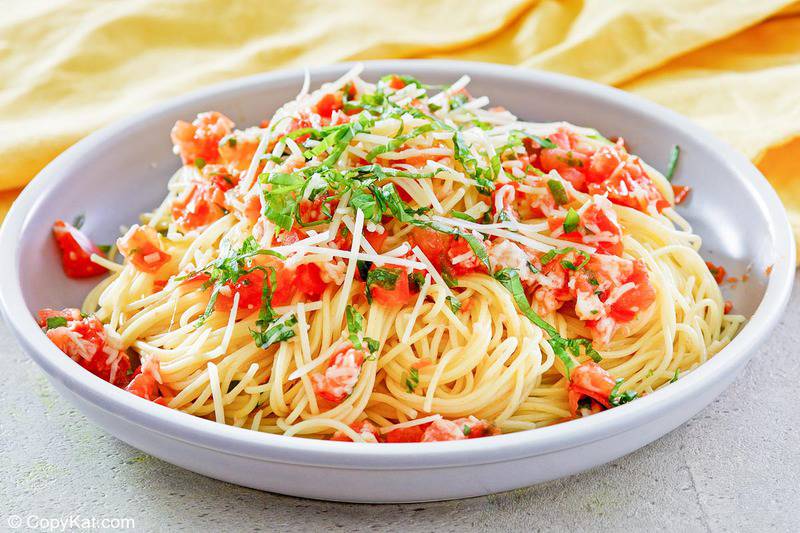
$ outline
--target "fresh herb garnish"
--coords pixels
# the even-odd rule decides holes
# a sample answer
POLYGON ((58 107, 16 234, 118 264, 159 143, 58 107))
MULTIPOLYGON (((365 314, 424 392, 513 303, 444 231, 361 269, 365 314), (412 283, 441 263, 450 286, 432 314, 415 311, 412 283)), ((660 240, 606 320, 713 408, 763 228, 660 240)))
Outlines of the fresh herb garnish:
POLYGON ((53 316, 46 319, 46 330, 48 330, 60 327, 65 327, 69 324, 66 318, 61 316, 53 316))
POLYGON ((569 202, 568 196, 563 184, 559 181, 555 179, 550 179, 547 181, 547 185, 555 201, 559 205, 563 205, 569 202))
POLYGON ((569 233, 574 231, 577 229, 580 222, 580 217, 574 209, 570 207, 565 217, 563 224, 563 229, 565 233, 569 233))
POLYGON ((405 380, 406 389, 409 393, 413 393, 419 384, 419 373, 417 368, 412 367, 409 371, 405 380))
POLYGON ((637 398, 637 392, 629 390, 621 393, 620 394, 619 389, 624 382, 624 378, 618 378, 609 396, 609 403, 615 407, 629 402, 637 398))
POLYGON ((669 383, 673 383, 677 381, 679 379, 679 375, 680 369, 676 368, 673 376, 669 381, 669 383))
POLYGON ((570 339, 562 337, 554 327, 539 316, 532 308, 526 297, 516 269, 504 268, 495 273, 494 277, 511 293, 512 297, 520 311, 534 324, 546 332, 550 337, 547 342, 552 348, 556 356, 561 360, 565 367, 567 379, 569 379, 570 372, 577 364, 575 357, 581 356, 581 349, 596 362, 602 359, 599 353, 592 347, 591 340, 583 338, 576 338, 570 339))
POLYGON ((680 153, 680 148, 678 145, 674 145, 671 151, 670 158, 668 164, 667 171, 665 176, 668 181, 671 181, 674 175, 678 161, 680 153))
POLYGON ((371 288, 376 285, 384 290, 391 291, 395 289, 397 281, 400 275, 404 273, 402 269, 382 267, 378 267, 369 271, 366 278, 366 294, 368 302, 372 303, 372 297, 371 288))
POLYGON ((194 165, 200 170, 201 170, 206 166, 207 162, 201 157, 196 157, 194 161, 194 165))
POLYGON ((456 297, 452 296, 448 296, 447 295, 446 300, 449 306, 453 313, 457 313, 461 308, 462 307, 462 303, 456 297))
POLYGON ((75 217, 71 225, 77 229, 81 229, 83 226, 85 222, 85 214, 81 213, 75 217))

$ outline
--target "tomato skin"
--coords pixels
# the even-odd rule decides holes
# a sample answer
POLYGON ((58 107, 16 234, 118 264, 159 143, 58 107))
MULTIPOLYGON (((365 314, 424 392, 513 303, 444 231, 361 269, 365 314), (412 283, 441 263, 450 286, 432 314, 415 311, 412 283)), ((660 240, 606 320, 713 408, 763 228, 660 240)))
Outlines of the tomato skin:
POLYGON ((400 90, 406 86, 406 83, 397 75, 392 75, 389 81, 388 86, 396 90, 400 90))
POLYGON ((407 304, 411 298, 411 294, 408 279, 408 274, 406 270, 402 268, 391 268, 387 269, 398 273, 394 288, 390 289, 383 288, 377 285, 371 285, 370 290, 373 302, 387 306, 402 306, 407 304))
POLYGON ((56 220, 52 228, 53 235, 61 254, 62 269, 68 277, 77 279, 97 276, 106 273, 107 269, 91 261, 90 257, 92 253, 103 255, 100 249, 78 229, 62 220, 56 220))
POLYGON ((147 273, 154 273, 158 270, 171 259, 171 255, 163 251, 160 244, 156 230, 150 226, 145 226, 133 225, 126 234, 117 241, 117 246, 120 251, 134 266, 137 270, 147 273))
POLYGON ((573 416, 577 416, 579 410, 578 403, 581 398, 588 397, 597 402, 605 408, 610 408, 611 406, 609 397, 615 386, 616 382, 609 372, 593 361, 589 361, 572 369, 570 375, 570 382, 568 386, 568 399, 571 412, 573 416))

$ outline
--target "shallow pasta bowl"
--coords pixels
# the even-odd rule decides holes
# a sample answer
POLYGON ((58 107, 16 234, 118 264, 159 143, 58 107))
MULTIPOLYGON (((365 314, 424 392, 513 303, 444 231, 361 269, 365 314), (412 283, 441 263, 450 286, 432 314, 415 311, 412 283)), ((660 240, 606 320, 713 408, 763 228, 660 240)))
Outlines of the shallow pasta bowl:
MULTIPOLYGON (((704 240, 703 256, 725 265, 734 276, 749 272, 749 282, 740 284, 727 295, 748 321, 736 338, 713 359, 669 386, 623 406, 587 418, 536 430, 473 440, 419 444, 371 445, 311 440, 260 433, 227 426, 155 405, 96 378, 59 351, 40 331, 32 314, 41 307, 76 306, 96 281, 77 282, 64 277, 49 231, 53 220, 87 213, 86 230, 100 243, 116 238, 119 226, 136 220, 137 214, 155 207, 165 193, 166 180, 179 165, 167 136, 175 121, 209 109, 220 110, 241 125, 256 124, 296 94, 304 79, 302 70, 277 72, 231 81, 181 97, 86 137, 55 160, 32 181, 13 206, 0 233, 0 303, 6 319, 25 351, 41 366, 56 389, 92 420, 125 442, 161 459, 215 478, 255 488, 305 497, 358 502, 402 502, 460 498, 507 490, 573 474, 630 453, 679 426, 713 400, 732 381, 782 315, 791 290, 794 273, 794 245, 788 220, 776 193, 745 158, 681 116, 624 92, 573 78, 489 64, 442 61, 381 61, 367 63, 363 76, 369 80, 392 72, 407 73, 433 84, 450 83, 466 73, 472 77, 471 89, 528 121, 564 120, 596 128, 607 136, 623 136, 635 152, 657 168, 665 169, 672 145, 682 146, 676 181, 694 187, 690 201, 678 208, 704 240)), ((348 64, 312 69, 312 85, 333 80, 349 68, 348 64)))

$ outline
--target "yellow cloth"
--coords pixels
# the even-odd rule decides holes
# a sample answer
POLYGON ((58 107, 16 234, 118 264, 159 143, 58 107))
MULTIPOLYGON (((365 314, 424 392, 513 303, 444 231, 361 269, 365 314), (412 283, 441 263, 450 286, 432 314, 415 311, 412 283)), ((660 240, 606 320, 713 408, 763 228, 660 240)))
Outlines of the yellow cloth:
POLYGON ((800 182, 796 178, 800 147, 800 99, 800 5, 788 0, 538 0, 364 0, 360 1, 276 0, 154 0, 148 1, 30 0, 3 4, 0 29, 0 185, 0 215, 20 188, 62 150, 96 128, 169 97, 221 80, 277 68, 376 58, 438 57, 490 61, 558 71, 614 85, 650 98, 695 119, 756 161, 778 189, 800 229, 800 182))

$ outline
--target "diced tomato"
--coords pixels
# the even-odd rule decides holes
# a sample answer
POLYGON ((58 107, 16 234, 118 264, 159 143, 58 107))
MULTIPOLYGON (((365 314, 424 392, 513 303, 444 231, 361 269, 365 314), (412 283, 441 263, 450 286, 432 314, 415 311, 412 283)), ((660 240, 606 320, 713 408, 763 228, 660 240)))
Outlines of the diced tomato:
POLYGON ((129 384, 124 388, 129 392, 150 401, 154 401, 161 396, 156 378, 151 373, 142 373, 138 368, 137 371, 129 384))
POLYGON ((584 142, 577 133, 562 129, 548 138, 558 146, 555 148, 543 149, 539 157, 539 163, 543 171, 557 170, 561 176, 571 182, 577 190, 600 195, 607 194, 609 199, 614 203, 643 211, 654 209, 660 210, 670 205, 656 187, 653 181, 647 174, 638 158, 629 156, 621 139, 613 146, 604 145, 597 149, 584 142))
POLYGON ((39 312, 39 325, 44 329, 47 336, 59 349, 83 367, 104 380, 118 386, 124 386, 128 383, 127 372, 130 367, 130 362, 126 353, 110 346, 107 342, 107 336, 102 323, 93 315, 83 317, 78 309, 70 308, 59 311, 51 309, 44 309, 39 312), (52 324, 56 318, 61 319, 61 325, 52 324))
POLYGON ((491 424, 484 420, 480 420, 473 416, 462 418, 460 418, 453 421, 456 425, 460 427, 465 436, 470 439, 495 435, 499 434, 499 430, 491 424))
POLYGON ((572 369, 570 375, 570 382, 568 386, 568 398, 571 414, 577 416, 579 409, 578 402, 586 396, 606 409, 611 407, 609 396, 617 383, 609 372, 593 361, 589 361, 572 369))
POLYGON ((254 194, 246 198, 245 205, 244 214, 248 221, 254 224, 258 221, 261 214, 261 207, 262 209, 261 200, 259 195, 254 194))
POLYGON ((487 273, 486 267, 474 253, 466 240, 462 238, 452 238, 450 247, 447 253, 448 263, 454 275, 461 276, 477 272, 487 273), (453 260, 466 254, 470 254, 469 258, 460 261, 454 264, 453 260))
POLYGON ((126 234, 117 241, 117 245, 122 255, 132 262, 135 267, 142 272, 153 273, 157 271, 172 258, 169 254, 163 251, 160 244, 156 230, 150 226, 145 226, 133 225, 126 234))
POLYGON ((330 119, 334 111, 342 109, 342 104, 343 98, 342 93, 337 91, 337 92, 323 95, 314 107, 315 112, 325 119, 330 119))
POLYGON ((397 75, 392 75, 389 81, 388 86, 394 89, 397 90, 404 88, 407 84, 397 75))
POLYGON ((171 135, 172 141, 179 151, 184 165, 195 164, 198 157, 206 163, 216 163, 219 158, 219 143, 221 139, 231 133, 234 123, 227 116, 215 111, 198 114, 196 119, 191 123, 178 120, 172 130, 171 135))
POLYGON ((683 203, 686 199, 691 191, 691 186, 673 185, 672 184, 672 188, 674 196, 674 201, 676 205, 683 203))
POLYGON ((101 250, 87 237, 79 230, 73 226, 61 220, 57 220, 54 224, 52 229, 55 240, 61 253, 61 262, 64 273, 70 278, 83 278, 96 276, 105 273, 107 269, 91 261, 91 254, 103 255, 101 250))
POLYGON ((444 419, 438 419, 431 423, 425 431, 420 442, 450 441, 457 440, 463 440, 467 438, 464 432, 464 428, 452 421, 444 419))
POLYGON ((424 427, 428 427, 424 424, 409 427, 396 429, 385 434, 385 441, 388 443, 398 443, 421 442, 424 434, 424 427))
POLYGON ((625 279, 624 283, 633 283, 634 287, 621 295, 611 306, 609 316, 618 322, 626 322, 632 320, 635 316, 637 312, 648 308, 656 300, 656 293, 654 288, 650 282, 644 263, 640 260, 633 261, 633 273, 625 279))
POLYGON ((262 299, 264 279, 264 271, 256 270, 240 277, 237 281, 228 283, 219 293, 215 305, 215 309, 219 311, 229 311, 232 307, 235 294, 239 294, 238 310, 254 311, 260 308, 262 304, 262 299))
POLYGON ((222 163, 229 165, 238 170, 246 170, 250 165, 258 145, 259 140, 255 137, 248 137, 238 132, 234 132, 221 139, 218 146, 219 155, 222 163))
POLYGON ((295 284, 298 290, 306 296, 312 299, 319 299, 325 291, 327 284, 322 280, 320 267, 316 264, 312 263, 306 263, 298 266, 295 272, 295 284))
POLYGON ((312 374, 312 383, 314 390, 318 396, 335 403, 339 403, 351 394, 357 382, 364 359, 365 353, 361 350, 357 350, 351 346, 347 346, 330 357, 328 366, 323 374, 318 373, 312 374))
MULTIPOLYGON (((224 192, 233 186, 222 179, 215 180, 211 182, 199 181, 193 181, 189 183, 179 196, 174 199, 171 208, 171 213, 173 218, 182 230, 187 231, 208 225, 222 217, 228 211, 224 192)), ((260 202, 258 207, 260 211, 260 202)))
POLYGON ((724 303, 724 313, 727 314, 731 312, 733 308, 733 304, 730 300, 726 300, 724 303))
POLYGON ((451 242, 451 236, 440 232, 418 227, 414 227, 411 231, 411 240, 414 245, 418 246, 423 253, 440 272, 449 262, 447 255, 451 242))
MULTIPOLYGON (((385 268, 397 274, 397 279, 393 288, 384 288, 377 284, 370 285, 370 291, 373 302, 387 306, 402 306, 407 304, 411 298, 411 294, 408 279, 408 274, 406 270, 402 268, 385 268)), ((377 268, 373 265, 373 269, 377 268)))
POLYGON ((722 266, 715 265, 713 262, 705 261, 708 268, 718 285, 723 283, 726 277, 726 269, 722 266))
MULTIPOLYGON (((376 443, 380 441, 380 434, 377 427, 367 420, 363 420, 351 424, 350 427, 360 435, 367 442, 376 443)), ((338 431, 329 439, 335 441, 352 442, 351 438, 341 431, 338 431)))

